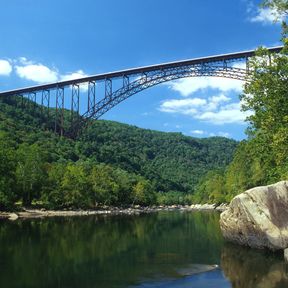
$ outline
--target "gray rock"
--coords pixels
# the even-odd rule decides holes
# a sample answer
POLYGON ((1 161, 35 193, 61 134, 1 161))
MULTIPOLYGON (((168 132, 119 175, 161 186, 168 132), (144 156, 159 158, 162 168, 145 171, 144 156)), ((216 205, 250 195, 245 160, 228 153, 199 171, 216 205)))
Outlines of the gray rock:
POLYGON ((9 214, 9 215, 8 219, 12 221, 14 221, 18 219, 19 217, 16 213, 13 213, 9 214))
POLYGON ((282 181, 272 185, 259 187, 248 190, 234 198, 231 202, 227 210, 222 213, 220 217, 220 225, 224 238, 231 241, 244 245, 257 248, 269 248, 273 250, 286 249, 288 246, 288 181, 282 181))
POLYGON ((228 209, 228 204, 224 203, 221 204, 215 208, 216 210, 222 212, 228 209))
POLYGON ((288 248, 284 249, 284 258, 287 263, 288 261, 288 248))

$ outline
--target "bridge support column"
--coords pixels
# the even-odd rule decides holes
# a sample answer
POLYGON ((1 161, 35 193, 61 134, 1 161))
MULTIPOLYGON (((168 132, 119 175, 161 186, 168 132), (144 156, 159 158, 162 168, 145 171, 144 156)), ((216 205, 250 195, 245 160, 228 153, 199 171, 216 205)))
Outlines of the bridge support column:
POLYGON ((23 94, 18 94, 17 97, 18 98, 17 103, 17 107, 21 108, 25 107, 24 106, 23 94))
POLYGON ((49 115, 50 99, 50 90, 44 90, 42 91, 41 100, 41 111, 43 114, 45 110, 45 106, 47 109, 47 116, 49 119, 49 115))
POLYGON ((124 89, 128 89, 130 84, 130 80, 128 76, 126 75, 124 75, 123 78, 123 87, 124 89))
POLYGON ((36 94, 35 92, 31 92, 29 93, 28 94, 28 101, 29 99, 28 103, 28 107, 31 108, 32 108, 33 112, 36 106, 36 94))
POLYGON ((93 113, 95 109, 96 99, 96 82, 94 81, 90 81, 88 84, 88 105, 87 110, 89 114, 91 109, 92 110, 94 110, 90 112, 93 113))
POLYGON ((64 128, 64 88, 62 87, 57 87, 56 94, 56 99, 55 118, 55 125, 54 129, 55 133, 59 133, 62 137, 63 136, 64 128))
POLYGON ((110 79, 105 79, 105 98, 111 99, 112 93, 112 80, 110 79))
POLYGON ((79 116, 79 97, 80 89, 78 84, 73 84, 72 87, 72 91, 71 108, 71 121, 72 123, 74 118, 79 116), (77 113, 77 116, 74 114, 77 113))

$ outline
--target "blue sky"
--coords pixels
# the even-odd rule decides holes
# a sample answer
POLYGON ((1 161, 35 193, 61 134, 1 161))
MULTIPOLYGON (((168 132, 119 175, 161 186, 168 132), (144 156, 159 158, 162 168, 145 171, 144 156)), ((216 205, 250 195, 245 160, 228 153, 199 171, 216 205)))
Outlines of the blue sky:
MULTIPOLYGON (((276 46, 280 44, 280 25, 272 22, 271 11, 258 9, 259 1, 245 0, 140 0, 48 0, 0 0, 0 91, 39 84, 135 67, 191 58, 235 52, 253 49, 261 45, 268 46, 276 46)), ((101 118, 117 121, 155 130, 181 132, 187 136, 206 137, 217 135, 239 139, 245 138, 245 115, 241 112, 238 96, 241 92, 242 82, 218 78, 189 78, 156 86, 133 96, 108 112, 101 118)))

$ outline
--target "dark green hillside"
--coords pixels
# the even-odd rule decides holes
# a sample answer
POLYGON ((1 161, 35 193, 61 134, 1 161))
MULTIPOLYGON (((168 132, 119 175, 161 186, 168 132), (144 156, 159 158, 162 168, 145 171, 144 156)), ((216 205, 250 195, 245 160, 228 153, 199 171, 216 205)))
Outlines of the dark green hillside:
POLYGON ((93 158, 100 162, 109 163, 117 166, 130 172, 137 172, 151 180, 155 180, 158 189, 163 191, 174 190, 185 192, 192 192, 200 177, 204 175, 208 170, 225 167, 228 163, 232 161, 232 156, 236 146, 236 142, 227 138, 217 137, 206 139, 200 139, 184 136, 180 133, 167 133, 141 129, 136 127, 109 121, 97 121, 90 127, 81 140, 79 150, 81 153, 81 157, 93 158))
POLYGON ((83 134, 78 140, 72 140, 64 137, 60 137, 51 132, 54 125, 53 120, 53 111, 50 111, 50 119, 40 113, 42 107, 28 108, 33 104, 27 102, 27 108, 23 110, 19 106, 19 99, 0 99, 0 144, 2 148, 0 152, 1 167, 0 182, 0 207, 4 208, 15 201, 20 200, 29 205, 33 199, 48 206, 59 208, 68 207, 93 207, 97 204, 107 204, 116 205, 133 203, 144 204, 151 204, 163 200, 163 193, 176 201, 180 201, 178 196, 194 193, 197 183, 209 170, 223 169, 231 162, 234 151, 237 145, 236 141, 220 137, 215 137, 207 139, 200 139, 184 136, 179 133, 167 133, 141 129, 136 127, 109 121, 95 121, 83 134))

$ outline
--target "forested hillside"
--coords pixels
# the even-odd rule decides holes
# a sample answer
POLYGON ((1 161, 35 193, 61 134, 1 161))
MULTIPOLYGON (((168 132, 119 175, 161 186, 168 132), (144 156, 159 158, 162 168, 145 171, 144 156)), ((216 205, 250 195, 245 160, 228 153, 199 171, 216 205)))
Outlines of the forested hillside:
POLYGON ((237 145, 236 141, 220 137, 200 139, 185 136, 179 133, 166 133, 142 129, 127 125, 109 121, 94 121, 78 140, 72 140, 65 137, 60 137, 52 132, 53 126, 53 109, 48 118, 46 108, 42 114, 40 106, 33 107, 33 103, 26 102, 26 108, 22 110, 20 99, 0 99, 0 206, 2 210, 13 206, 14 201, 19 201, 28 206, 33 202, 51 208, 66 208, 79 207, 92 208, 101 204, 115 205, 130 204, 154 204, 191 203, 198 181, 210 170, 222 170, 231 162, 234 151, 237 145))

